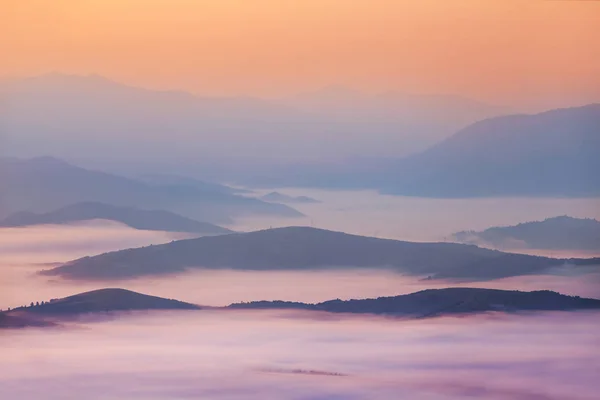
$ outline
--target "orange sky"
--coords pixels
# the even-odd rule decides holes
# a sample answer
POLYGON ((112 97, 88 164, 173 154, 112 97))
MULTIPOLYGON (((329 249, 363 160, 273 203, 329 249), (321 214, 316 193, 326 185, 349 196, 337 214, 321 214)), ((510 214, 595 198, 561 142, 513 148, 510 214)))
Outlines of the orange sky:
POLYGON ((208 95, 245 95, 274 96, 315 89, 326 85, 339 84, 370 91, 400 90, 413 92, 458 93, 498 103, 576 103, 600 100, 600 1, 487 0, 87 0, 0 0, 0 76, 33 75, 53 71, 72 73, 97 73, 119 81, 150 88, 181 89, 208 95))

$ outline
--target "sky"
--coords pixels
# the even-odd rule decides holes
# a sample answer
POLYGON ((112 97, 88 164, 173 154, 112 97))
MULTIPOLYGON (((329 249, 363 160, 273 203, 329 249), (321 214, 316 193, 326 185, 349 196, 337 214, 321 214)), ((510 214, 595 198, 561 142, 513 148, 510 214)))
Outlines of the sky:
POLYGON ((0 53, 5 55, 0 64, 0 77, 31 76, 55 71, 76 74, 98 74, 133 85, 156 89, 180 89, 203 95, 278 97, 331 85, 342 85, 369 92, 454 93, 498 104, 552 106, 600 101, 600 45, 596 39, 600 34, 600 1, 490 0, 352 0, 218 0, 1 0, 0 53))

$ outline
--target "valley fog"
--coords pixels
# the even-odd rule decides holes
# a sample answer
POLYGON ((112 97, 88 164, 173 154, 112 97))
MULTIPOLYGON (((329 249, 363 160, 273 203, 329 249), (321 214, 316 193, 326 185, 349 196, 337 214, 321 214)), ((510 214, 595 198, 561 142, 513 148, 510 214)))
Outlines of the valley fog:
MULTIPOLYGON (((454 232, 465 230, 482 230, 494 226, 504 226, 564 215, 581 218, 591 218, 600 219, 600 198, 485 198, 443 199, 395 196, 382 194, 374 191, 338 191, 304 188, 277 188, 258 190, 256 195, 277 191, 292 196, 308 196, 322 202, 311 204, 291 204, 308 217, 294 219, 261 217, 257 218, 243 218, 229 228, 244 231, 294 225, 304 225, 361 235, 411 241, 443 241, 454 232)), ((560 256, 579 256, 590 257, 591 254, 572 253, 572 255, 564 253, 560 256)), ((600 255, 600 249, 594 254, 600 255)))
MULTIPOLYGON (((319 312, 203 310, 198 311, 113 314, 111 318, 84 319, 55 328, 0 331, 0 398, 77 399, 100 395, 105 399, 309 399, 381 399, 402 398, 436 400, 488 399, 545 400, 592 400, 600 389, 597 378, 600 343, 594 331, 600 318, 599 313, 494 314, 414 320, 387 319, 382 317, 334 315, 319 312)), ((317 302, 335 298, 347 299, 398 295, 424 289, 457 286, 530 290, 549 289, 572 295, 597 297, 600 292, 600 274, 571 275, 560 269, 553 275, 519 277, 480 282, 425 281, 384 270, 339 269, 328 271, 271 271, 193 270, 182 274, 109 282, 69 281, 37 275, 38 271, 78 257, 131 247, 162 243, 191 236, 132 229, 120 224, 95 221, 73 225, 0 229, 0 309, 106 287, 117 287, 203 305, 222 306, 234 302, 268 299, 317 302)), ((309 192, 325 203, 301 206, 328 228, 339 229, 355 225, 354 233, 367 234, 376 225, 383 236, 418 236, 425 240, 446 231, 471 225, 447 209, 435 211, 444 200, 423 205, 432 211, 420 225, 407 203, 413 199, 391 199, 357 192, 357 207, 346 211, 346 221, 335 211, 350 206, 342 201, 346 193, 309 192), (414 223, 399 223, 403 219, 414 223)), ((592 201, 550 201, 543 212, 580 209, 592 201)), ((465 214, 472 205, 448 201, 465 214)), ((251 228, 247 220, 235 227, 240 230, 251 228)), ((518 211, 507 219, 524 217, 518 211)), ((302 223, 283 219, 280 224, 302 223)))
MULTIPOLYGON (((553 290, 566 294, 597 298, 600 294, 600 274, 594 273, 572 275, 567 269, 558 268, 553 275, 536 275, 506 278, 479 282, 437 281, 425 281, 418 277, 404 275, 385 269, 342 269, 314 271, 248 271, 191 269, 184 273, 115 281, 70 281, 55 277, 39 276, 38 271, 51 268, 59 263, 90 255, 127 248, 168 242, 172 240, 190 237, 190 235, 136 230, 119 224, 102 221, 94 221, 75 225, 54 225, 20 228, 0 228, 0 309, 12 308, 37 301, 45 301, 85 291, 108 287, 118 287, 163 297, 171 298, 202 305, 223 306, 236 302, 279 299, 291 301, 318 302, 334 299, 368 298, 406 294, 425 289, 455 286, 525 290, 553 290)), ((361 226, 358 219, 367 218, 368 212, 348 214, 357 218, 357 227, 361 226)), ((382 229, 394 230, 396 226, 392 217, 382 229)), ((316 205, 325 208, 335 206, 324 203, 316 205)), ((377 207, 364 204, 367 209, 377 207)))
POLYGON ((51 399, 84 398, 101 394, 104 399, 297 399, 382 399, 403 398, 441 400, 479 399, 552 400, 556 399, 593 400, 600 389, 597 374, 600 364, 600 343, 595 332, 599 315, 586 313, 522 315, 489 315, 406 321, 376 317, 331 315, 307 312, 277 312, 189 311, 124 315, 114 320, 75 324, 67 327, 41 330, 5 331, 0 334, 3 352, 0 362, 0 398, 40 398, 51 399))

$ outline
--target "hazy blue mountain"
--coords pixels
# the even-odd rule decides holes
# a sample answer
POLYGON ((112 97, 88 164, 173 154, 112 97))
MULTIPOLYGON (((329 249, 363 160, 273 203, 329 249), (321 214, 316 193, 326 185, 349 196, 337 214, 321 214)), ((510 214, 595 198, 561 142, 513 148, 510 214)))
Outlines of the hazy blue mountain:
POLYGON ((126 164, 130 167, 143 163, 149 164, 192 165, 203 162, 225 171, 238 165, 236 172, 244 172, 248 165, 260 162, 267 163, 282 159, 301 161, 309 157, 324 160, 367 154, 395 156, 423 149, 470 123, 486 117, 503 114, 503 109, 455 96, 424 96, 391 94, 371 95, 355 92, 358 98, 349 110, 345 95, 329 96, 328 107, 322 105, 323 91, 287 99, 227 98, 195 96, 187 92, 149 90, 123 85, 97 75, 81 76, 51 74, 32 78, 8 80, 0 85, 0 97, 4 106, 0 110, 0 124, 3 128, 3 154, 23 157, 33 157, 48 154, 78 162, 87 159, 101 160, 106 164, 126 164))
POLYGON ((499 248, 510 248, 514 249, 519 247, 535 249, 566 250, 600 250, 600 222, 594 219, 582 219, 565 216, 560 216, 538 221, 522 223, 515 226, 493 227, 480 232, 472 231, 464 231, 453 234, 453 239, 458 242, 493 246, 499 248))
POLYGON ((287 195, 277 192, 271 192, 261 197, 262 200, 269 202, 284 203, 288 203, 292 204, 295 203, 299 204, 320 203, 316 199, 305 196, 291 196, 287 195))
POLYGON ((158 210, 144 210, 132 207, 121 207, 95 202, 85 202, 71 205, 46 213, 39 214, 28 212, 19 212, 11 215, 0 222, 0 227, 17 227, 46 224, 67 224, 75 222, 98 219, 109 220, 119 222, 136 229, 175 232, 185 232, 206 235, 214 235, 231 233, 231 230, 212 224, 193 220, 168 211, 158 210))
MULTIPOLYGON (((369 268, 386 267, 404 273, 445 278, 485 279, 545 272, 549 268, 563 265, 568 261, 548 258, 506 253, 455 243, 416 243, 359 236, 307 227, 291 227, 176 241, 170 243, 107 253, 92 257, 85 257, 44 272, 47 275, 56 275, 70 279, 116 279, 181 272, 191 268, 265 270, 323 269, 344 267, 353 268, 369 268)), ((591 265, 600 264, 600 260, 582 260, 591 265)), ((571 264, 580 260, 569 260, 571 264)))
POLYGON ((600 138, 600 103, 583 107, 554 110, 534 115, 514 115, 487 119, 471 125, 430 149, 387 166, 387 176, 383 172, 375 183, 387 192, 402 195, 436 197, 508 196, 600 196, 600 138))
POLYGON ((600 300, 568 296, 550 291, 538 291, 528 292, 472 288, 446 288, 444 289, 431 289, 405 295, 358 300, 333 300, 315 304, 278 301, 266 301, 232 304, 229 308, 242 309, 302 309, 341 313, 357 313, 380 314, 413 317, 429 317, 453 314, 466 314, 493 311, 513 312, 520 311, 564 311, 587 310, 600 310, 600 300))
POLYGON ((587 197, 600 195, 600 156, 600 103, 587 106, 553 110, 533 115, 510 115, 485 119, 470 125, 423 151, 403 157, 401 152, 391 155, 374 156, 364 152, 360 155, 333 162, 326 160, 313 160, 302 163, 296 162, 261 169, 259 173, 239 174, 239 183, 259 187, 304 187, 378 189, 384 193, 413 196, 449 198, 508 196, 540 196, 587 197))
POLYGON ((144 209, 162 209, 178 213, 184 216, 213 223, 229 222, 234 217, 244 215, 272 215, 293 217, 303 215, 286 205, 269 203, 257 199, 221 192, 195 188, 190 186, 166 185, 155 185, 102 172, 80 168, 57 159, 48 157, 27 160, 0 158, 0 218, 22 210, 39 213, 44 213, 76 203, 87 202, 98 202, 123 207, 138 207, 144 209))

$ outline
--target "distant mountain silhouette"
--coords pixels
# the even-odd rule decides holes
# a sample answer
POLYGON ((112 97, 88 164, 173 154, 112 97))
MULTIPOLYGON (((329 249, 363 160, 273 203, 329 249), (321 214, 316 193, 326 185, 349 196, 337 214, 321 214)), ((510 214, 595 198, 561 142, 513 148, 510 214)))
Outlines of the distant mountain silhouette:
POLYGON ((489 245, 499 248, 510 248, 515 249, 521 247, 535 249, 564 250, 600 250, 600 222, 594 219, 581 219, 564 216, 559 216, 540 221, 521 223, 515 226, 499 227, 493 227, 480 232, 470 231, 464 231, 453 234, 453 238, 456 242, 475 244, 489 245))
POLYGON ((43 213, 80 202, 98 202, 123 207, 138 207, 144 209, 163 209, 199 220, 213 223, 230 222, 232 218, 244 215, 273 215, 291 217, 303 215, 286 205, 271 203, 248 197, 184 185, 157 185, 102 172, 84 169, 50 157, 43 157, 27 160, 0 158, 0 218, 22 210, 43 213))
MULTIPOLYGON (((528 292, 472 288, 446 288, 442 289, 429 289, 410 294, 390 297, 381 297, 374 299, 350 300, 344 301, 337 299, 314 304, 282 301, 256 301, 244 303, 235 303, 225 307, 216 307, 212 309, 260 310, 269 309, 286 309, 319 311, 335 313, 378 314, 401 317, 422 318, 461 314, 471 314, 494 311, 503 312, 536 311, 565 311, 600 310, 600 300, 563 295, 552 291, 538 291, 528 292)), ((175 300, 146 295, 124 289, 106 288, 79 294, 60 299, 33 303, 29 306, 20 307, 10 311, 0 312, 0 328, 21 328, 35 326, 53 326, 62 319, 84 314, 130 311, 169 310, 201 310, 200 306, 175 300)))
POLYGON ((499 196, 527 196, 594 197, 600 195, 600 174, 595 173, 600 167, 600 103, 581 107, 560 109, 529 115, 509 115, 490 118, 473 123, 426 149, 408 156, 402 154, 373 156, 365 152, 336 162, 316 160, 311 163, 290 163, 248 174, 240 173, 236 181, 258 187, 312 187, 348 189, 376 189, 386 194, 443 198, 490 197, 499 196))
MULTIPOLYGON (((456 243, 416 243, 366 237, 306 227, 291 227, 176 241, 166 244, 113 252, 91 257, 85 257, 44 272, 45 275, 56 275, 71 279, 120 279, 156 274, 176 273, 191 268, 266 270, 322 269, 343 267, 356 268, 368 268, 387 267, 400 272, 418 275, 432 275, 439 278, 461 278, 484 279, 540 273, 551 267, 566 264, 565 260, 506 253, 456 243)), ((600 264, 600 260, 569 260, 570 263, 600 264)))
POLYGON ((583 107, 554 110, 534 115, 513 115, 488 119, 471 125, 439 144, 423 152, 388 165, 373 182, 388 193, 403 195, 433 197, 513 196, 600 196, 600 137, 600 103, 583 107))
POLYGON ((521 311, 564 311, 587 310, 600 310, 600 300, 568 296, 550 291, 538 291, 528 292, 472 288, 446 288, 444 289, 430 289, 406 295, 359 300, 333 300, 315 304, 278 301, 264 301, 232 304, 228 308, 239 309, 301 309, 341 313, 355 313, 378 314, 412 317, 430 317, 454 314, 467 314, 494 311, 512 312, 521 311))
POLYGON ((333 96, 328 89, 289 98, 268 100, 246 97, 203 97, 180 91, 166 91, 150 90, 118 83, 97 75, 81 76, 55 73, 41 76, 0 82, 0 96, 3 100, 0 110, 0 124, 3 128, 3 152, 24 157, 52 154, 64 158, 73 157, 102 160, 110 164, 149 165, 160 163, 185 165, 182 170, 201 161, 224 171, 235 168, 234 174, 243 173, 249 162, 241 166, 233 165, 255 157, 266 162, 280 157, 301 159, 315 155, 315 141, 319 140, 318 153, 325 159, 369 153, 393 155, 421 150, 474 121, 507 113, 502 108, 455 96, 431 96, 392 94, 371 95, 355 91, 350 105, 344 90, 333 96), (142 141, 144 151, 139 151, 142 141))
POLYGON ((315 199, 305 196, 290 196, 277 192, 271 192, 261 197, 261 199, 268 202, 287 203, 291 204, 296 203, 300 204, 301 203, 305 204, 312 203, 319 203, 319 201, 315 199))
POLYGON ((159 210, 146 210, 130 207, 121 207, 93 202, 84 202, 64 207, 48 213, 39 214, 28 212, 21 212, 13 214, 0 222, 0 227, 18 227, 45 224, 66 224, 81 221, 100 219, 120 222, 130 227, 141 230, 147 230, 195 233, 205 235, 215 235, 229 233, 233 231, 213 224, 196 221, 171 212, 159 210))

